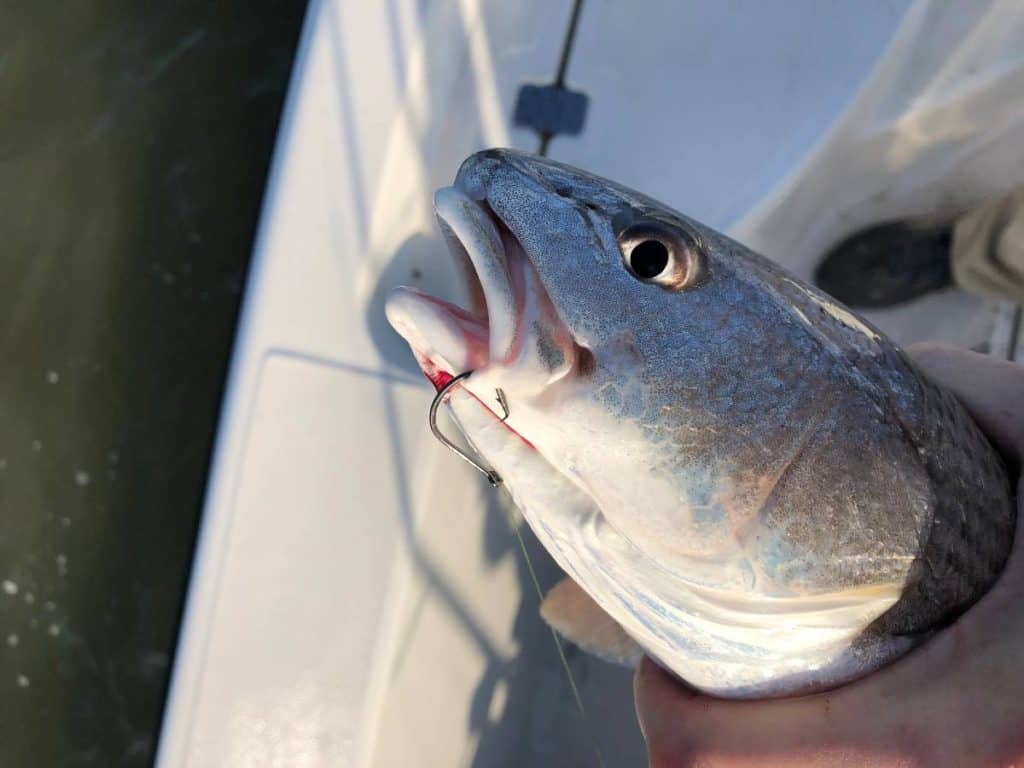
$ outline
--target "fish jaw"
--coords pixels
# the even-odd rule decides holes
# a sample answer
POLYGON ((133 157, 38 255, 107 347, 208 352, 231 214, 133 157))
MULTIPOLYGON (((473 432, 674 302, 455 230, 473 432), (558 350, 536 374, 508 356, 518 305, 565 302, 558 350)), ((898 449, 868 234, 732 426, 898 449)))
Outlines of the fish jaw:
POLYGON ((487 403, 494 399, 484 386, 502 389, 508 399, 530 399, 571 373, 581 352, 552 304, 541 281, 523 248, 490 210, 456 187, 439 189, 434 200, 439 225, 468 289, 471 305, 465 309, 413 288, 401 287, 393 291, 386 304, 386 314, 391 325, 408 342, 421 369, 438 390, 458 374, 474 370, 473 381, 465 384, 487 403))
POLYGON ((437 389, 441 389, 459 372, 479 367, 486 360, 487 332, 486 319, 476 316, 457 306, 441 300, 413 288, 401 287, 392 293, 387 302, 386 314, 394 329, 405 338, 423 372, 437 389))

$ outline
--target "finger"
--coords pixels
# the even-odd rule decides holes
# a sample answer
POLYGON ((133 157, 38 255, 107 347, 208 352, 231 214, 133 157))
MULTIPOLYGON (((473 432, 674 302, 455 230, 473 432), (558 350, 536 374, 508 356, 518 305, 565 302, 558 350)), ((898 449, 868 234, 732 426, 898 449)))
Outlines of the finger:
POLYGON ((751 701, 718 699, 687 690, 649 660, 645 658, 634 677, 638 719, 647 745, 650 764, 655 768, 700 765, 732 768, 800 765, 807 768, 841 765, 848 767, 930 765, 907 727, 901 719, 877 715, 892 708, 886 697, 893 695, 873 685, 857 686, 840 691, 799 698, 751 701))
POLYGON ((692 721, 690 702, 700 695, 675 680, 648 657, 644 657, 637 668, 634 678, 634 697, 637 719, 648 750, 651 768, 673 765, 689 765, 695 755, 691 748, 695 746, 688 737, 689 726, 692 721))
POLYGON ((929 343, 912 345, 907 351, 929 379, 953 392, 969 410, 981 428, 1004 454, 1019 461, 1024 453, 1024 367, 1016 364, 954 347, 929 343))
POLYGON ((678 681, 649 658, 645 656, 638 667, 634 679, 634 695, 640 728, 646 733, 660 730, 664 720, 674 721, 674 714, 685 710, 694 699, 700 697, 700 693, 678 681))
POLYGON ((696 765, 771 765, 780 759, 790 760, 807 751, 808 744, 801 734, 811 733, 820 736, 822 723, 813 713, 806 712, 799 716, 792 711, 792 701, 750 702, 712 698, 687 689, 649 659, 644 659, 635 676, 634 690, 639 724, 647 745, 651 767, 657 768, 696 765))

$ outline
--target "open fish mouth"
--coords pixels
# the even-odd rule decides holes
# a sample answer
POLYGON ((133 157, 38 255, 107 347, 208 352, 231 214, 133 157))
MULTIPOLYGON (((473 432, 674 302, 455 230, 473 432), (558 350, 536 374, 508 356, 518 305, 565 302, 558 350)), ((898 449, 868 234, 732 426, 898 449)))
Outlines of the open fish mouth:
POLYGON ((474 200, 457 187, 445 187, 435 194, 435 209, 440 228, 467 288, 470 306, 464 308, 410 287, 397 288, 389 298, 385 309, 389 322, 408 342, 424 374, 439 390, 460 373, 485 369, 494 374, 506 389, 535 392, 565 376, 573 367, 579 352, 566 326, 559 317, 525 249, 487 204, 474 200))

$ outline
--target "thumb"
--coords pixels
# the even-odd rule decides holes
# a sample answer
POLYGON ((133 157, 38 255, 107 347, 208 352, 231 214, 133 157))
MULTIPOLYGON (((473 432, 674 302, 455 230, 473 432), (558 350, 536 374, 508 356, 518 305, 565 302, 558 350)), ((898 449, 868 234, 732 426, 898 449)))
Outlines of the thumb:
POLYGON ((679 746, 688 742, 688 725, 693 722, 692 716, 705 697, 671 675, 645 656, 637 668, 634 679, 634 700, 639 725, 649 751, 652 765, 660 764, 655 753, 663 750, 678 757, 679 746))

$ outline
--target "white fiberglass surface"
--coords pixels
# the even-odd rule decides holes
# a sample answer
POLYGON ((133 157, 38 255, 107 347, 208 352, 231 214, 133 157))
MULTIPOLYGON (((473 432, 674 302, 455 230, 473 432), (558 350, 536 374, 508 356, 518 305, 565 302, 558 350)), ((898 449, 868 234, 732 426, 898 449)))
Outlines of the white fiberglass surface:
MULTIPOLYGON (((553 80, 572 2, 491 3, 468 0, 357 2, 320 0, 311 4, 274 162, 236 348, 160 749, 161 766, 343 766, 591 764, 595 739, 607 765, 639 764, 642 749, 632 713, 630 673, 570 650, 569 661, 587 709, 587 723, 577 712, 500 497, 430 437, 425 419, 432 392, 383 315, 383 297, 402 282, 459 301, 461 292, 432 219, 433 190, 450 182, 462 158, 483 146, 538 147, 537 137, 510 125, 518 85, 553 80)), ((828 12, 815 2, 628 4, 585 0, 566 82, 591 98, 583 135, 554 139, 550 155, 611 176, 731 231, 803 275, 832 240, 880 215, 916 212, 939 202, 963 204, 1021 180, 1007 154, 1023 110, 1006 95, 1020 77, 1013 34, 1022 16, 1007 3, 980 3, 940 14, 937 3, 862 2, 828 12)), ((984 336, 991 321, 979 303, 948 294, 881 323, 899 338, 929 335, 961 340, 984 336)), ((558 570, 527 535, 541 581, 550 585, 558 570)))

